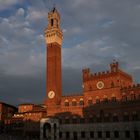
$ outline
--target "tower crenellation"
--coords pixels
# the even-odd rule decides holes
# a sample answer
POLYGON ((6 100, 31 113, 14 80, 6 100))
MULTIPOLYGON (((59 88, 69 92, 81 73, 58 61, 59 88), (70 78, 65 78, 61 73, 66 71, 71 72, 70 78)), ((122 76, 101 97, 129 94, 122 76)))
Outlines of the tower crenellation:
POLYGON ((110 64, 111 73, 112 72, 117 72, 119 68, 119 63, 118 62, 114 62, 110 64))
POLYGON ((88 81, 90 78, 90 69, 88 68, 86 68, 82 70, 83 76, 83 81, 88 81))
POLYGON ((60 45, 60 46, 62 45, 63 35, 60 25, 61 21, 60 23, 61 19, 60 21, 60 16, 58 12, 55 7, 48 13, 48 25, 46 29, 45 30, 45 36, 46 42, 47 44, 56 43, 60 45))

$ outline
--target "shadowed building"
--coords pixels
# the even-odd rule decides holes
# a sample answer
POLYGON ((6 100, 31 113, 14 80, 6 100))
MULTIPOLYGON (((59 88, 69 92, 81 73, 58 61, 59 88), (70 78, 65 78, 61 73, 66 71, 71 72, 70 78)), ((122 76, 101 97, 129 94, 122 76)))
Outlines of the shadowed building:
MULTIPOLYGON (((15 112, 16 113, 17 112, 17 108, 14 106, 1 102, 0 103, 0 132, 1 134, 4 130, 4 123, 6 123, 6 120, 11 119, 15 112)), ((9 123, 8 121, 7 123, 9 123)))

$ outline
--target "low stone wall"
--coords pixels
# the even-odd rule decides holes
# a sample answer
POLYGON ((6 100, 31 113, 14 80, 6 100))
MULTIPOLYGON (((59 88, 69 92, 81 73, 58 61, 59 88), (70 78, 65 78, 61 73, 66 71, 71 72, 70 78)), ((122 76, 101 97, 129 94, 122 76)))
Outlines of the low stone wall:
POLYGON ((65 139, 74 140, 115 140, 113 139, 122 140, 140 140, 140 122, 138 121, 136 122, 126 122, 108 123, 102 123, 78 124, 64 124, 59 126, 59 140, 67 140, 65 139))
POLYGON ((39 138, 35 138, 27 137, 19 136, 15 136, 4 134, 0 134, 0 140, 39 140, 39 138))

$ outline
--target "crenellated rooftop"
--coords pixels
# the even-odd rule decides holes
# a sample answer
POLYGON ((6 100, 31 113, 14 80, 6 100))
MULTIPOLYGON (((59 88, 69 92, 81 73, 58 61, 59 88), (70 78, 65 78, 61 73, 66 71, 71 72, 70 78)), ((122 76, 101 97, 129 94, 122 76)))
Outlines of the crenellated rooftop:
POLYGON ((118 62, 114 62, 110 64, 110 70, 99 72, 91 74, 93 73, 91 73, 89 68, 86 68, 82 70, 83 74, 83 79, 85 79, 85 81, 89 81, 94 79, 103 78, 104 78, 118 74, 120 75, 124 75, 127 79, 132 80, 132 76, 128 74, 125 72, 124 72, 120 69, 119 68, 119 63, 118 62))

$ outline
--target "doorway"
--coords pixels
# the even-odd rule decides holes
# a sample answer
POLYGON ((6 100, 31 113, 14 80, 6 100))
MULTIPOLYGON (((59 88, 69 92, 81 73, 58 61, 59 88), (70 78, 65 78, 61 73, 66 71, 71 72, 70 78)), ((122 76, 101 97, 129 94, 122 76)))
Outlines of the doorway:
POLYGON ((47 123, 45 123, 43 127, 43 138, 47 140, 51 140, 51 124, 47 123))

